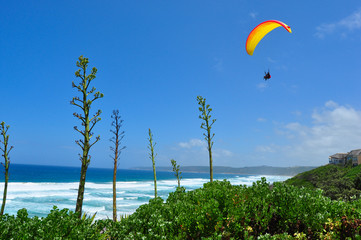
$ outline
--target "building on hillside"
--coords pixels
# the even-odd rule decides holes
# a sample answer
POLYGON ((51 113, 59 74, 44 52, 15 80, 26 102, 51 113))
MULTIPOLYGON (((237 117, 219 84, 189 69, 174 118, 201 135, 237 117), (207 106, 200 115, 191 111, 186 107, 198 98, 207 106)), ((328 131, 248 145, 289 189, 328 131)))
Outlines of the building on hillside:
POLYGON ((351 150, 351 151, 347 153, 337 153, 330 156, 329 157, 329 164, 339 164, 344 165, 350 161, 351 161, 353 166, 357 166, 357 165, 361 164, 361 149, 360 149, 351 150))
POLYGON ((361 149, 355 149, 357 150, 353 150, 348 153, 346 157, 346 162, 351 161, 353 166, 357 166, 357 165, 361 164, 361 149))
POLYGON ((334 154, 330 156, 329 157, 329 164, 340 164, 344 165, 346 162, 346 156, 349 154, 345 153, 337 153, 335 154, 334 154))

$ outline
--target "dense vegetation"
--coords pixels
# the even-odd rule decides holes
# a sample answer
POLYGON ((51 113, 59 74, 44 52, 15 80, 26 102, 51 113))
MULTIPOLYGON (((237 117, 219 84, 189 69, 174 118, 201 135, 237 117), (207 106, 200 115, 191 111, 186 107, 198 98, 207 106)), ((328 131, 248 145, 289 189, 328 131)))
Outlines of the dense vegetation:
POLYGON ((271 186, 264 178, 249 187, 245 186, 233 186, 227 181, 216 181, 204 184, 203 188, 187 192, 182 187, 171 193, 166 201, 158 197, 139 207, 135 213, 116 222, 110 219, 93 221, 90 217, 79 219, 77 215, 66 209, 61 210, 54 208, 46 218, 29 218, 25 209, 19 210, 17 216, 10 216, 6 214, 0 218, 0 239, 7 239, 343 239, 360 237, 361 227, 361 200, 356 200, 351 202, 339 201, 334 201, 322 195, 322 190, 313 190, 306 188, 300 188, 284 183, 275 183, 271 186))
POLYGON ((306 187, 312 189, 322 189, 324 195, 329 197, 334 200, 339 199, 349 201, 358 198, 361 193, 361 165, 354 167, 349 164, 345 166, 329 164, 303 173, 301 173, 294 177, 285 181, 288 185, 289 184, 300 187, 306 187))

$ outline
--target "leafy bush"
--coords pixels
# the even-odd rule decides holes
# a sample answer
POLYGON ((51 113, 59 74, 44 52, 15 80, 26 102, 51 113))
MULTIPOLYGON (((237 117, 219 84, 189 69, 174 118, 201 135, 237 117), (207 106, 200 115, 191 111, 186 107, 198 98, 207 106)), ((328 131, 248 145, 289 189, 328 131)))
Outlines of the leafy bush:
POLYGON ((337 200, 342 199, 342 200, 351 201, 356 199, 360 197, 361 191, 361 177, 360 173, 361 169, 361 165, 356 166, 352 168, 352 163, 345 166, 339 165, 328 164, 306 172, 301 173, 294 177, 286 180, 285 182, 291 185, 302 187, 306 187, 312 189, 322 189, 325 196, 329 197, 333 200, 337 200))
POLYGON ((265 178, 250 186, 233 186, 227 181, 216 181, 204 184, 203 188, 192 191, 186 192, 184 188, 179 188, 169 196, 165 203, 159 198, 151 200, 148 204, 142 206, 130 217, 112 225, 108 234, 116 239, 258 239, 316 239, 331 236, 336 239, 342 236, 358 236, 360 232, 359 220, 361 216, 360 208, 361 202, 357 201, 353 202, 333 201, 329 198, 322 195, 322 190, 312 190, 305 188, 300 188, 282 183, 275 183, 271 189, 265 178), (330 223, 342 223, 330 227, 330 223), (118 231, 116 236, 111 232, 118 231), (347 221, 343 221, 344 217, 347 216, 347 221))
POLYGON ((19 210, 17 216, 4 215, 0 220, 0 239, 264 239, 353 239, 360 238, 361 226, 361 199, 350 202, 336 201, 324 196, 321 190, 313 190, 306 188, 300 188, 283 183, 276 183, 270 186, 264 178, 249 187, 245 186, 233 186, 226 180, 207 183, 202 188, 187 192, 181 187, 169 195, 166 201, 158 197, 141 206, 131 215, 116 222, 109 219, 93 221, 93 219, 84 217, 80 220, 77 215, 67 209, 60 210, 55 207, 46 218, 29 218, 26 209, 19 210))
POLYGON ((47 217, 43 218, 33 217, 35 218, 29 218, 26 209, 20 209, 18 212, 16 217, 5 214, 0 219, 0 239, 97 239, 101 237, 101 232, 95 227, 97 226, 92 224, 93 219, 84 217, 80 220, 77 214, 67 209, 60 210, 55 206, 47 217))

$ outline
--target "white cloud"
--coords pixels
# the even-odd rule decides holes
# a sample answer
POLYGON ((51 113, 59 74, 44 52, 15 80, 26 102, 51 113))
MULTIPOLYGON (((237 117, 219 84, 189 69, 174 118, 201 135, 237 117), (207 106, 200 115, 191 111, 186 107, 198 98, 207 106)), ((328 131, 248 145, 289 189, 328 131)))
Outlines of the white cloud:
POLYGON ((325 23, 320 25, 316 27, 317 33, 316 31, 315 36, 322 39, 327 35, 335 33, 340 31, 342 33, 340 33, 342 37, 346 37, 347 36, 346 32, 350 32, 356 29, 360 29, 361 27, 361 8, 355 12, 341 20, 337 22, 333 23, 325 23))
POLYGON ((225 149, 221 149, 215 148, 213 153, 213 150, 212 152, 215 157, 231 157, 235 155, 230 151, 225 149))
POLYGON ((323 108, 314 110, 311 117, 313 121, 310 126, 297 122, 293 122, 281 125, 279 130, 287 140, 288 144, 280 145, 271 144, 269 145, 256 147, 256 152, 262 154, 267 153, 274 154, 282 161, 286 160, 294 165, 323 165, 328 163, 328 156, 338 152, 347 152, 353 149, 361 148, 361 111, 348 106, 342 106, 332 101, 328 101, 323 108))
MULTIPOLYGON (((208 155, 207 142, 203 139, 204 140, 198 139, 191 139, 186 142, 181 142, 177 144, 178 148, 173 148, 173 153, 176 159, 178 159, 184 165, 207 165, 209 160, 208 159, 208 155)), ((215 147, 213 145, 212 152, 214 159, 214 163, 217 164, 217 159, 221 160, 222 164, 223 164, 235 156, 234 153, 229 150, 221 148, 215 147)))
POLYGON ((277 63, 277 61, 269 57, 267 57, 267 61, 271 63, 277 63))
MULTIPOLYGON (((361 111, 350 106, 339 104, 333 101, 328 101, 322 106, 314 109, 312 113, 307 116, 302 112, 302 118, 299 117, 300 112, 289 113, 297 120, 281 123, 272 121, 272 119, 267 119, 267 123, 274 124, 275 135, 264 136, 258 140, 268 142, 253 147, 253 151, 249 149, 252 143, 246 148, 235 148, 229 148, 225 149, 220 146, 216 140, 212 150, 214 158, 214 165, 243 166, 257 166, 261 165, 280 166, 292 166, 309 165, 313 166, 324 165, 328 163, 328 156, 338 152, 347 152, 353 149, 361 148, 361 111)), ((170 157, 176 159, 179 164, 184 166, 189 165, 198 165, 205 166, 209 164, 207 144, 204 139, 193 138, 186 141, 177 143, 167 155, 164 161, 164 165, 169 162, 170 157)), ((254 121, 263 122, 264 118, 259 118, 254 121)))
POLYGON ((256 149, 257 152, 266 153, 275 153, 277 148, 279 147, 273 144, 272 144, 268 146, 257 146, 256 149))
POLYGON ((321 25, 316 27, 317 33, 316 31, 315 36, 321 39, 322 39, 326 36, 325 35, 333 33, 336 27, 336 24, 321 24, 321 25))
POLYGON ((256 18, 258 14, 257 12, 250 12, 249 15, 251 18, 256 19, 256 18))
POLYGON ((257 84, 257 88, 262 91, 265 90, 266 87, 267 89, 268 85, 264 82, 257 84))
POLYGON ((344 19, 343 19, 339 22, 339 26, 340 25, 350 30, 358 29, 361 28, 361 7, 360 9, 344 19))
POLYGON ((214 58, 215 64, 213 66, 216 71, 221 72, 225 69, 224 68, 223 59, 218 58, 214 58))
POLYGON ((298 117, 302 116, 302 112, 298 111, 293 111, 292 114, 297 117, 298 117))
POLYGON ((191 149, 189 148, 198 147, 204 147, 205 149, 206 145, 206 142, 204 140, 198 139, 192 139, 187 142, 180 142, 178 145, 179 147, 184 148, 191 149))
POLYGON ((327 101, 325 104, 326 107, 331 108, 335 108, 339 106, 338 104, 330 100, 331 101, 327 101))
POLYGON ((257 122, 266 122, 267 120, 267 119, 260 117, 258 119, 257 117, 257 122))

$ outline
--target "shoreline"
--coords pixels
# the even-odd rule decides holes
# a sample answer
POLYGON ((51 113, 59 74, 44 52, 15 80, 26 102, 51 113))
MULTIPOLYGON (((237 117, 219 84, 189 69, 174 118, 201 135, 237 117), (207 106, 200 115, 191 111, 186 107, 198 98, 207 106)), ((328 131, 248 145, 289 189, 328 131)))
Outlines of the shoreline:
MULTIPOLYGON (((284 167, 256 166, 258 167, 245 167, 241 168, 223 167, 214 167, 213 173, 216 174, 242 175, 246 175, 249 176, 254 175, 261 176, 259 175, 272 176, 282 176, 293 177, 300 173, 308 171, 318 167, 310 166, 284 167)), ((205 174, 209 173, 208 167, 204 166, 185 166, 179 170, 184 173, 205 174)), ((154 171, 149 167, 136 167, 132 168, 129 168, 129 170, 148 171, 154 171)), ((158 167, 156 172, 173 172, 173 170, 169 167, 158 167)))
MULTIPOLYGON (((293 177, 297 175, 279 174, 271 174, 249 173, 241 173, 223 172, 215 172, 212 174, 221 174, 238 175, 242 175, 253 176, 251 175, 259 176, 263 175, 268 176, 282 176, 293 177)), ((203 173, 208 173, 210 172, 196 171, 182 171, 182 173, 200 173, 205 174, 203 173)), ((166 170, 160 170, 157 172, 172 172, 174 171, 166 170)), ((129 169, 132 170, 144 170, 146 169, 129 169)), ((154 170, 145 170, 147 171, 152 171, 154 170)))

